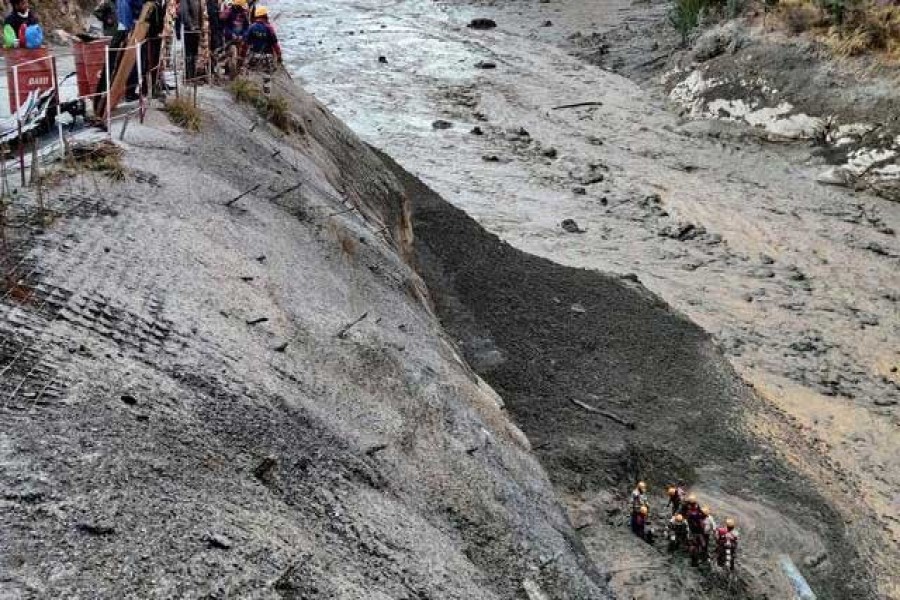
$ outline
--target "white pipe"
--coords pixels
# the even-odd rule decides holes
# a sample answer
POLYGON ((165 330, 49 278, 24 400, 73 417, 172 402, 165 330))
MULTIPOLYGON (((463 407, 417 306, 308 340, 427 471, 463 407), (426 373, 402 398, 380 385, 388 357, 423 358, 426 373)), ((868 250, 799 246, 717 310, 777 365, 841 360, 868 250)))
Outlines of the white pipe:
POLYGON ((780 564, 784 572, 790 580, 795 592, 793 600, 816 600, 816 597, 812 590, 803 576, 799 571, 791 559, 786 555, 780 555, 780 564))

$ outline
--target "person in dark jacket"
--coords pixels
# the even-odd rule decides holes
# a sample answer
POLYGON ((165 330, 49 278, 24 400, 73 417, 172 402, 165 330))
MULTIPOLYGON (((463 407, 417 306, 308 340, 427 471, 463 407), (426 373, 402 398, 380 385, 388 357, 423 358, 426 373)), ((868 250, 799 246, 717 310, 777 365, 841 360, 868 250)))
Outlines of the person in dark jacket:
POLYGON ((222 36, 221 27, 219 19, 219 4, 218 0, 207 0, 206 4, 210 39, 210 49, 211 55, 215 55, 215 53, 222 45, 222 36))
POLYGON ((247 31, 244 38, 249 53, 247 66, 252 69, 256 68, 271 72, 275 70, 277 64, 282 63, 282 55, 279 43, 274 28, 268 21, 268 9, 264 6, 256 6, 254 21, 247 31))
POLYGON ((5 20, 3 25, 8 25, 12 28, 20 43, 20 47, 25 47, 21 40, 24 40, 24 28, 40 23, 34 12, 30 9, 28 0, 14 0, 12 10, 5 20))
POLYGON ((93 14, 101 23, 104 37, 114 37, 117 30, 118 21, 115 3, 113 0, 101 0, 100 4, 94 9, 93 14))
POLYGON ((181 0, 179 10, 184 45, 185 65, 185 78, 188 80, 196 78, 196 62, 200 45, 202 22, 201 11, 207 8, 201 0, 181 0))

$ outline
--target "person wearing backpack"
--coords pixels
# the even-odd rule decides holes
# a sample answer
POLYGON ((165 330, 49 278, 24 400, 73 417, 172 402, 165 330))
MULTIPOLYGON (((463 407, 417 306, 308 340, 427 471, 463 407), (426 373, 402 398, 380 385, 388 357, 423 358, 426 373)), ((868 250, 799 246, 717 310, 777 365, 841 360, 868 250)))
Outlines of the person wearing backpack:
POLYGON ((30 9, 28 0, 14 0, 12 10, 6 18, 4 22, 4 30, 6 26, 10 27, 16 39, 13 47, 25 48, 28 47, 25 34, 26 30, 30 27, 39 25, 39 20, 33 11, 30 9))

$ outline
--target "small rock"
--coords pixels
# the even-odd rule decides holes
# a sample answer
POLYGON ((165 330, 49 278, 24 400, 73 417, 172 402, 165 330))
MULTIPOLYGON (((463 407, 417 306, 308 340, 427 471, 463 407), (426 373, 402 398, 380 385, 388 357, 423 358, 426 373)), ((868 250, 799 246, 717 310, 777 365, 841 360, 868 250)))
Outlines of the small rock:
POLYGON ((206 541, 209 547, 213 548, 224 549, 226 550, 232 548, 233 544, 231 540, 224 535, 215 533, 217 534, 207 534, 206 541))
POLYGON ((893 228, 886 226, 882 226, 877 228, 877 231, 885 235, 893 236, 895 235, 895 231, 893 228))
POLYGON ((570 310, 575 313, 580 314, 585 314, 587 311, 585 307, 579 303, 575 303, 570 306, 570 310))
POLYGON ((274 473, 278 465, 278 460, 273 456, 268 456, 262 460, 260 464, 253 470, 254 477, 265 484, 271 484, 273 479, 274 473))
POLYGON ((115 527, 109 523, 103 522, 84 521, 77 524, 77 528, 81 531, 88 534, 102 536, 115 534, 115 527))
POLYGON ((881 407, 887 407, 897 405, 898 401, 894 399, 885 399, 879 398, 874 401, 874 405, 881 407))
POLYGON ((854 176, 845 169, 836 166, 829 169, 817 176, 816 181, 821 184, 827 185, 846 186, 852 184, 854 176))
POLYGON ((433 129, 440 130, 444 130, 452 128, 453 124, 451 122, 441 119, 433 121, 432 125, 433 129))
POLYGON ((120 397, 121 401, 127 405, 132 406, 137 404, 137 400, 133 395, 125 394, 120 397))
POLYGON ((484 133, 480 126, 474 126, 470 132, 473 135, 480 136, 484 135, 484 133))
POLYGON ((547 20, 543 22, 542 27, 549 27, 553 26, 553 22, 551 20, 547 20))
POLYGON ((881 256, 893 256, 884 246, 877 242, 871 241, 863 248, 881 256))
POLYGON ((574 187, 572 191, 576 195, 586 195, 586 192, 587 193, 585 188, 580 186, 578 187, 574 187))
POLYGON ((760 254, 759 257, 761 263, 766 265, 770 265, 775 263, 775 259, 768 255, 764 254, 760 254))
POLYGON ((382 64, 386 64, 388 63, 388 59, 384 56, 379 56, 378 58, 378 62, 382 64))
POLYGON ((580 228, 575 220, 571 219, 564 219, 560 224, 563 230, 569 233, 585 233, 586 230, 580 228))
POLYGON ((273 351, 281 353, 285 352, 288 346, 288 342, 284 341, 273 347, 273 351))
POLYGON ((475 64, 475 68, 484 69, 495 69, 497 65, 493 62, 487 61, 480 61, 475 64))
POLYGON ((558 152, 555 148, 551 147, 547 148, 542 151, 542 155, 548 158, 557 158, 558 154, 558 152))
POLYGON ((486 162, 499 162, 500 160, 499 156, 495 155, 482 155, 482 160, 486 162))
POLYGON ((471 20, 467 27, 478 30, 486 30, 496 28, 497 24, 494 20, 486 18, 476 18, 471 20))

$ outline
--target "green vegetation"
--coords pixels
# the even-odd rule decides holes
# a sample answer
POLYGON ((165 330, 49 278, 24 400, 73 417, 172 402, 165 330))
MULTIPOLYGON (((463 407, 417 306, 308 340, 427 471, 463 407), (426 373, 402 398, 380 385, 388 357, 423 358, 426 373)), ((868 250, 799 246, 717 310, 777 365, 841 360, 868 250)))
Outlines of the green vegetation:
POLYGON ((193 102, 186 97, 182 97, 171 100, 166 103, 165 109, 170 119, 173 123, 190 131, 200 131, 202 123, 202 113, 198 107, 194 106, 193 102))
POLYGON ((270 96, 264 93, 258 84, 245 78, 238 78, 231 83, 230 88, 237 102, 248 104, 256 108, 259 114, 282 131, 290 133, 300 130, 291 114, 287 100, 279 96, 270 96))

